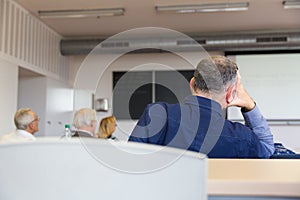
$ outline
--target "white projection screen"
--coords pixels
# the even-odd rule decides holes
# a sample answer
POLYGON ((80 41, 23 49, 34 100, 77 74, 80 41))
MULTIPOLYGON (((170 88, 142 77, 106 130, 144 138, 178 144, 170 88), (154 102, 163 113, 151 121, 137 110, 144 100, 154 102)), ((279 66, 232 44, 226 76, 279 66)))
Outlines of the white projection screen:
MULTIPOLYGON (((272 54, 250 55, 237 55, 229 58, 235 58, 238 65, 244 87, 257 103, 264 116, 271 121, 300 121, 300 53, 294 53, 292 54, 272 54)), ((238 108, 228 108, 228 119, 235 120, 242 120, 243 118, 238 108)))

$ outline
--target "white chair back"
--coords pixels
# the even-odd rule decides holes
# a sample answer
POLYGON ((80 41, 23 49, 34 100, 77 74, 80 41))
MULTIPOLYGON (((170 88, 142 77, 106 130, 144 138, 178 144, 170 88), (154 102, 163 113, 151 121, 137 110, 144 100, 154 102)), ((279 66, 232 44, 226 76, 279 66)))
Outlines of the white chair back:
POLYGON ((85 199, 92 200, 96 199, 115 200, 120 200, 124 199, 133 200, 143 199, 144 200, 207 200, 207 160, 205 155, 199 153, 184 151, 179 149, 136 143, 126 143, 96 139, 73 139, 70 141, 64 141, 57 139, 40 139, 33 142, 24 142, 18 143, 0 144, 0 199, 3 200, 49 200, 74 200, 85 199))

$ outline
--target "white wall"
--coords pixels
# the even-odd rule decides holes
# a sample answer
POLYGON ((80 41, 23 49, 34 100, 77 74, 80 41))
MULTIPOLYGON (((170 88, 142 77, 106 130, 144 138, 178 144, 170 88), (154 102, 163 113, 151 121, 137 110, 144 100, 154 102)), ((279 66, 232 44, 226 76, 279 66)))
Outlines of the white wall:
POLYGON ((45 134, 47 136, 62 136, 64 131, 64 124, 68 124, 72 125, 73 113, 73 88, 65 83, 61 81, 52 79, 47 77, 47 83, 46 90, 47 92, 46 97, 46 101, 45 134))
POLYGON ((0 90, 1 94, 0 103, 0 108, 1 112, 0 119, 0 135, 1 135, 14 130, 15 128, 13 120, 14 116, 15 111, 16 113, 17 104, 18 82, 18 66, 15 65, 0 58, 0 90))

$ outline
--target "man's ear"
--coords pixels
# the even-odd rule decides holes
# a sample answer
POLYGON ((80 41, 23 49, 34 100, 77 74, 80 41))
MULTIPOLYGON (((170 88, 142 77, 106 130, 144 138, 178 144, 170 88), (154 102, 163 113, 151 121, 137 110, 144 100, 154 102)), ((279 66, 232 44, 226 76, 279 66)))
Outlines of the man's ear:
POLYGON ((235 85, 231 85, 226 91, 226 100, 227 104, 230 104, 234 99, 236 94, 236 90, 235 85))
POLYGON ((193 76, 190 81, 190 89, 192 93, 195 93, 194 85, 195 79, 193 76))
POLYGON ((29 130, 33 130, 34 127, 32 126, 34 126, 33 123, 30 123, 29 125, 28 123, 27 130, 31 131, 29 130))

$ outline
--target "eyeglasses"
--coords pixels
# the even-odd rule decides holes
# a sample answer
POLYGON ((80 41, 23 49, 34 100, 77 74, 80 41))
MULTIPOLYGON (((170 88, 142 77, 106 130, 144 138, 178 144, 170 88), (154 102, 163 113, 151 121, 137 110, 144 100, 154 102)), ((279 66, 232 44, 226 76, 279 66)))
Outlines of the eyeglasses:
POLYGON ((32 123, 36 121, 40 121, 40 119, 37 115, 36 118, 29 123, 32 123))

